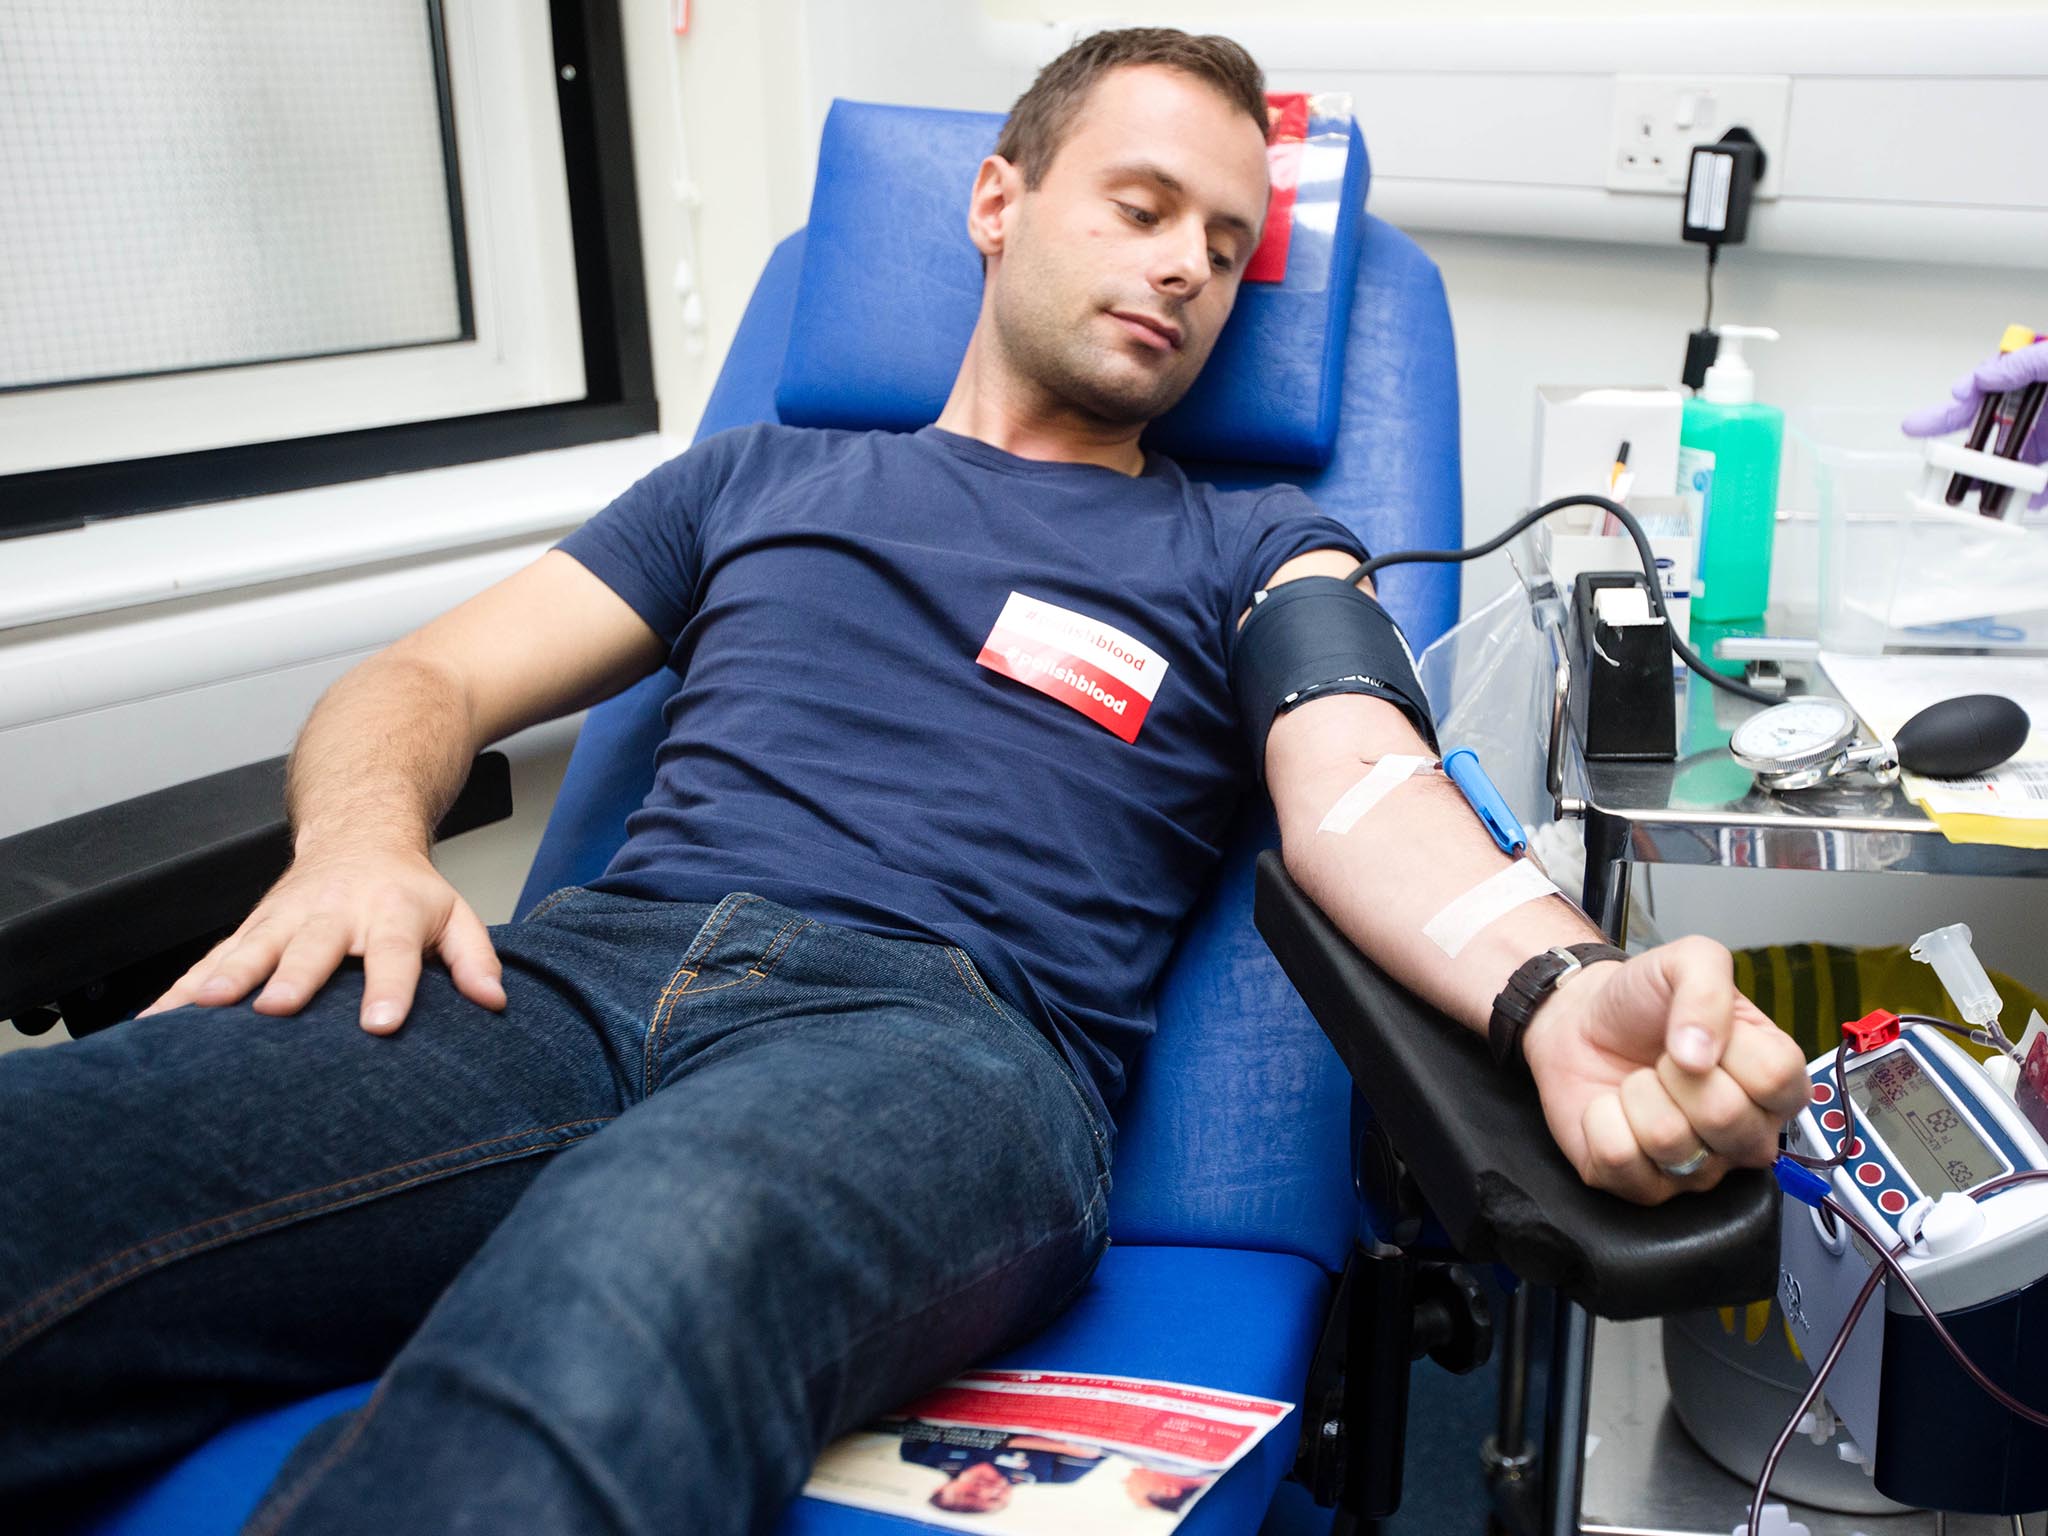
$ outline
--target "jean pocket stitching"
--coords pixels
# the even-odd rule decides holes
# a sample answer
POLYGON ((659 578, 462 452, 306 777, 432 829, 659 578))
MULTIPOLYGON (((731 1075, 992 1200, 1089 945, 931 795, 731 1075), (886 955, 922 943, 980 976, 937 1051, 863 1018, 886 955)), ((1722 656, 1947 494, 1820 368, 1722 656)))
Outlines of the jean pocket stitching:
POLYGON ((643 1068, 643 1097, 652 1096, 655 1064, 677 1002, 699 972, 689 968, 687 956, 656 999, 654 1012, 647 1031, 643 1068))
POLYGON ((657 1068, 678 1005, 685 995, 693 999, 739 984, 753 985, 765 980, 803 931, 814 924, 811 919, 795 915, 785 922, 750 968, 738 977, 704 986, 695 985, 702 973, 702 958, 722 935, 739 906, 763 898, 748 896, 734 902, 734 906, 709 940, 697 941, 656 1002, 656 1016, 649 1029, 643 1078, 643 1093, 650 1097, 654 1091, 657 1068), (700 963, 693 968, 690 960, 695 959, 700 963))
POLYGON ((564 903, 570 898, 582 892, 585 888, 578 886, 569 886, 558 889, 542 899, 526 916, 524 921, 531 922, 545 915, 564 903))
POLYGON ((676 991, 672 1003, 679 1002, 686 997, 693 999, 758 978, 760 973, 750 971, 738 977, 702 986, 693 985, 699 972, 689 973, 690 981, 676 991))
POLYGON ((974 996, 978 997, 989 1009, 1006 1022, 1014 1023, 998 1004, 970 958, 959 947, 948 946, 945 951, 956 975, 974 996))
POLYGON ((726 896, 705 920, 663 991, 658 995, 646 1034, 643 1052, 643 1098, 652 1096, 654 1090, 656 1066, 680 997, 690 989, 701 973, 703 956, 709 953, 740 908, 763 898, 741 893, 726 896), (713 917, 719 919, 716 930, 709 928, 713 917))
POLYGON ((683 966, 690 969, 690 978, 693 982, 696 975, 702 968, 704 958, 711 953, 739 910, 744 906, 762 901, 761 897, 737 893, 724 899, 725 910, 716 929, 708 932, 701 931, 684 957, 683 966))
POLYGON ((31 1297, 0 1320, 0 1356, 121 1284, 178 1260, 300 1221, 495 1163, 549 1149, 540 1139, 571 1131, 578 1132, 553 1144, 556 1148, 575 1144, 606 1124, 613 1117, 596 1117, 487 1139, 269 1200, 152 1237, 86 1267, 31 1297), (466 1161, 428 1167, 485 1148, 502 1149, 466 1161), (304 1203, 352 1185, 364 1186, 322 1203, 304 1203), (377 1184, 373 1181, 412 1170, 422 1170, 393 1182, 377 1184), (81 1294, 66 1295, 113 1266, 81 1294), (249 1223, 242 1219, 273 1211, 278 1213, 249 1223))
MULTIPOLYGON (((740 908, 764 898, 737 893, 722 899, 723 915, 715 908, 712 917, 719 917, 717 929, 711 930, 709 917, 689 947, 663 998, 666 1006, 660 1011, 658 1032, 651 1028, 644 1074, 645 1094, 652 1095, 656 1062, 661 1052, 680 997, 691 990, 702 971, 704 957, 710 954, 740 908)), ((719 988, 710 987, 697 990, 705 993, 719 988)))
POLYGON ((799 937, 814 924, 814 920, 797 915, 785 923, 747 973, 748 977, 756 981, 765 981, 791 950, 799 937))

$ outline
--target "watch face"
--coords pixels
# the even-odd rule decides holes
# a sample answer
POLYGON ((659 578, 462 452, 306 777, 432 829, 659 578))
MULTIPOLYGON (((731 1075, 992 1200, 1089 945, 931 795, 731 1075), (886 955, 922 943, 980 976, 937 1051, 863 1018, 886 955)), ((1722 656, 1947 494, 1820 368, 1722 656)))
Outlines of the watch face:
POLYGON ((1756 771, 1779 772, 1811 765, 1831 756, 1854 736, 1855 719, 1844 704, 1831 698, 1811 697, 1774 705, 1740 723, 1730 739, 1730 750, 1739 762, 1756 771))

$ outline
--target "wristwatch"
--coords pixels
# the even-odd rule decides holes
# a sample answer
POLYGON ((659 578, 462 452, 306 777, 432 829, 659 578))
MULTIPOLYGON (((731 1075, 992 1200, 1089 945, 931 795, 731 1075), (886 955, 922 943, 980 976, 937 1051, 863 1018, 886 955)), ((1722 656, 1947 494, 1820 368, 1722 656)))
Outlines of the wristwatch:
POLYGON ((1528 959, 1513 973, 1493 1003, 1488 1030, 1490 1049, 1496 1065, 1505 1069, 1521 1060, 1521 1039, 1541 1002, 1567 977, 1587 965, 1606 960, 1625 961, 1627 952, 1603 941, 1550 948, 1528 959))

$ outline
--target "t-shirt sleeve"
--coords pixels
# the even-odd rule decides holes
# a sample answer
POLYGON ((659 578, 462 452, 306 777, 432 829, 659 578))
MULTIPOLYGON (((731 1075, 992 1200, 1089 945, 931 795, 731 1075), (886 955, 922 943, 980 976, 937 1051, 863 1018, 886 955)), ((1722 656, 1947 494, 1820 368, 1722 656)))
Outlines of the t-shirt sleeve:
POLYGON ((1262 496, 1254 508, 1239 541, 1233 568, 1229 615, 1232 622, 1251 605, 1252 597, 1282 564, 1300 554, 1326 548, 1343 550, 1362 562, 1367 556, 1365 546, 1346 526, 1319 510, 1307 495, 1293 486, 1280 486, 1262 496))
POLYGON ((652 470, 591 519, 554 545, 602 580, 672 647, 694 610, 701 565, 701 539, 706 516, 727 482, 735 455, 734 434, 720 434, 652 470))

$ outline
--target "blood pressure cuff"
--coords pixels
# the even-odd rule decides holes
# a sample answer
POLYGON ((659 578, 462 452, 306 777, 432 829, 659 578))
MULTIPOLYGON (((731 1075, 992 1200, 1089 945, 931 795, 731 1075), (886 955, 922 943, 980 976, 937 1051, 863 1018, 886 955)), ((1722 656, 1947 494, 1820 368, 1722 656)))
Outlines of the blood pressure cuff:
POLYGON ((1281 583, 1257 602, 1237 636, 1231 659, 1231 682, 1258 773, 1263 781, 1266 743, 1274 718, 1312 699, 1341 694, 1363 694, 1383 698, 1401 708, 1434 752, 1438 746, 1427 700, 1398 626, 1382 605, 1346 580, 1329 576, 1308 576, 1281 583))

